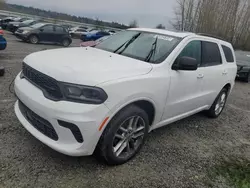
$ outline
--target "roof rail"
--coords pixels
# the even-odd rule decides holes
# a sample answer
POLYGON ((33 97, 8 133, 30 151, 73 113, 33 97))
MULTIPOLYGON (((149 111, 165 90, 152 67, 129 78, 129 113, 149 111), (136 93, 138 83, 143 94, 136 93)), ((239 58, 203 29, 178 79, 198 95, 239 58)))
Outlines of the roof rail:
POLYGON ((221 37, 219 37, 215 35, 204 33, 196 33, 199 35, 203 36, 210 37, 218 39, 225 41, 226 40, 221 37))

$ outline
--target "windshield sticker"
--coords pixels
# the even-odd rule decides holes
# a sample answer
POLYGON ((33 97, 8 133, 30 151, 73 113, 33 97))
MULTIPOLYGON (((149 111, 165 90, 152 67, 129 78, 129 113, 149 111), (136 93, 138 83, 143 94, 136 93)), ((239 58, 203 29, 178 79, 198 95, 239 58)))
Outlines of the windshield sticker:
POLYGON ((166 36, 160 35, 155 35, 154 38, 158 38, 158 39, 170 41, 174 40, 174 38, 166 36))

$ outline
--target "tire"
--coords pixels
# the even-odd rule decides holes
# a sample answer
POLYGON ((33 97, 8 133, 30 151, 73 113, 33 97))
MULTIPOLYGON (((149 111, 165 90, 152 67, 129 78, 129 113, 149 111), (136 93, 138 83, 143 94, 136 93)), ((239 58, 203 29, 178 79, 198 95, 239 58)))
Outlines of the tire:
POLYGON ((206 112, 207 116, 211 118, 218 118, 223 111, 227 100, 228 94, 228 90, 225 88, 223 88, 216 98, 213 104, 210 109, 206 112), (224 101, 222 101, 222 96, 224 96, 224 101))
POLYGON ((28 40, 29 40, 30 43, 34 44, 38 44, 39 42, 39 38, 35 35, 30 35, 28 40))
POLYGON ((246 84, 247 83, 250 83, 250 71, 245 79, 246 84))
POLYGON ((125 163, 134 157, 140 150, 144 144, 146 138, 147 138, 149 127, 149 122, 147 113, 142 109, 134 105, 129 105, 131 106, 126 107, 116 114, 114 118, 110 121, 103 133, 99 141, 95 151, 96 156, 100 159, 105 162, 109 165, 119 165, 125 163), (133 130, 129 129, 129 125, 134 128, 133 130))
POLYGON ((5 68, 4 67, 0 67, 0 77, 4 76, 5 72, 5 68))
POLYGON ((62 43, 61 43, 64 47, 68 47, 70 44, 70 40, 68 39, 63 39, 62 43))

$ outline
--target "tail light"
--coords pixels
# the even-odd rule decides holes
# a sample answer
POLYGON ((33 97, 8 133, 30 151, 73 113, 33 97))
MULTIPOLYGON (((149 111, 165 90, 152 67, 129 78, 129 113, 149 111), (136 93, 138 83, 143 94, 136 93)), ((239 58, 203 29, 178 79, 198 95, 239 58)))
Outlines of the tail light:
POLYGON ((0 30, 0 35, 3 35, 4 34, 3 30, 0 30))

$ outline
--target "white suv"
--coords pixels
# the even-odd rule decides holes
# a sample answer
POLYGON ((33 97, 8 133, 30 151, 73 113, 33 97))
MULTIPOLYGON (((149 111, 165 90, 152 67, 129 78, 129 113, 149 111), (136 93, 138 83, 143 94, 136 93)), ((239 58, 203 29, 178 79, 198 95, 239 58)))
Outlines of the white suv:
POLYGON ((209 116, 215 118, 219 116, 223 110, 228 96, 233 87, 237 69, 234 52, 231 44, 221 40, 191 33, 182 33, 153 29, 130 29, 114 35, 93 48, 74 48, 49 50, 31 54, 24 59, 22 72, 15 79, 15 90, 18 100, 15 105, 15 112, 19 120, 27 130, 43 143, 60 152, 72 156, 92 155, 94 152, 103 158, 109 164, 121 164, 132 158, 141 148, 149 132, 155 129, 202 111, 206 111, 209 116))

